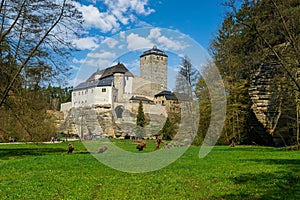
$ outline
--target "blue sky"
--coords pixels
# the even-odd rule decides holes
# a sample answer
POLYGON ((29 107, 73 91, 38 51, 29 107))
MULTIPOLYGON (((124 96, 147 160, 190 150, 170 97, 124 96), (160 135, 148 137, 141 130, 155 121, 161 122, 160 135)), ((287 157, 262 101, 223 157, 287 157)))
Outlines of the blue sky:
POLYGON ((186 0, 182 1, 170 0, 162 0, 158 1, 152 0, 150 4, 155 11, 155 12, 148 16, 143 18, 147 22, 154 26, 168 28, 176 29, 183 33, 188 35, 194 39, 199 43, 205 48, 208 48, 210 40, 212 39, 212 35, 215 33, 222 22, 222 19, 224 15, 224 8, 221 4, 223 0, 186 0))
POLYGON ((84 25, 85 31, 81 34, 81 38, 74 40, 74 44, 81 50, 74 55, 72 66, 74 74, 75 85, 84 80, 94 71, 98 68, 104 68, 110 66, 117 61, 125 62, 126 67, 138 74, 138 67, 139 61, 137 55, 143 51, 150 48, 155 44, 161 49, 170 52, 170 58, 169 67, 174 68, 178 67, 180 63, 175 63, 179 60, 180 56, 187 55, 195 59, 195 65, 200 65, 203 61, 197 60, 197 55, 189 55, 192 50, 188 48, 192 46, 196 43, 202 46, 203 50, 197 50, 200 57, 205 55, 210 43, 222 22, 225 11, 225 7, 221 5, 222 0, 187 0, 183 1, 169 0, 84 0, 77 3, 78 10, 82 11, 85 22, 84 25), (121 56, 124 54, 128 56, 121 56))

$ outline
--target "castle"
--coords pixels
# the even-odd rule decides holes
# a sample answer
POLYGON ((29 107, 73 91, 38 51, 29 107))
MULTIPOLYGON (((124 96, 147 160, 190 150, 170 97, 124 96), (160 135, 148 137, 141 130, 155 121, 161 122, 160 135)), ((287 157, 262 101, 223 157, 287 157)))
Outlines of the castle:
POLYGON ((119 62, 115 65, 102 70, 98 70, 89 77, 86 81, 81 83, 75 87, 72 92, 72 102, 68 104, 63 104, 61 107, 65 114, 65 122, 61 129, 64 132, 74 133, 83 137, 93 135, 115 136, 124 134, 128 135, 133 133, 136 126, 136 116, 139 102, 142 101, 145 115, 151 118, 149 126, 149 134, 157 132, 167 116, 165 103, 161 101, 155 101, 155 95, 167 89, 168 73, 168 57, 164 51, 160 50, 154 45, 153 48, 144 52, 140 56, 140 76, 135 76, 127 69, 125 65, 119 62))
POLYGON ((117 102, 126 102, 134 95, 140 95, 146 97, 152 98, 156 93, 166 89, 167 87, 167 79, 168 57, 164 51, 158 49, 155 45, 153 48, 143 53, 140 57, 140 77, 135 76, 120 62, 113 66, 102 70, 98 70, 94 73, 84 82, 75 87, 72 92, 72 107, 74 108, 99 105, 112 105, 117 102))

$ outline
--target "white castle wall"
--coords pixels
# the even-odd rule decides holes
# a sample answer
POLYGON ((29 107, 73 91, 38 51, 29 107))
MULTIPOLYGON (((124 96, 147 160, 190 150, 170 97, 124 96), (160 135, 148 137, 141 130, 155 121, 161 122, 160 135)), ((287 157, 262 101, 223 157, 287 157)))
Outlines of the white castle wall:
POLYGON ((116 98, 116 92, 112 86, 108 86, 104 87, 97 87, 81 90, 77 90, 72 92, 72 107, 78 108, 79 107, 83 107, 92 106, 98 104, 112 104, 113 102, 116 98))

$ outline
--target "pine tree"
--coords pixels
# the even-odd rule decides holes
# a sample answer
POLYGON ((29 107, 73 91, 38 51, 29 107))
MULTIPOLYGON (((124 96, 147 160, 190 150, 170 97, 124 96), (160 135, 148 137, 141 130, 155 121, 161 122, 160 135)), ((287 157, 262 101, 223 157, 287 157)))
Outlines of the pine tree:
POLYGON ((144 127, 146 125, 146 121, 145 114, 144 114, 142 101, 139 102, 138 112, 137 116, 136 125, 140 127, 144 127))
POLYGON ((192 93, 197 82, 199 77, 199 72, 194 68, 193 67, 190 59, 187 55, 182 58, 182 62, 180 66, 179 71, 176 78, 175 92, 179 93, 183 93, 186 94, 191 97, 192 93))
POLYGON ((161 134, 163 139, 166 140, 171 140, 173 137, 175 133, 175 128, 174 126, 169 118, 168 116, 161 131, 160 130, 160 134, 161 134))

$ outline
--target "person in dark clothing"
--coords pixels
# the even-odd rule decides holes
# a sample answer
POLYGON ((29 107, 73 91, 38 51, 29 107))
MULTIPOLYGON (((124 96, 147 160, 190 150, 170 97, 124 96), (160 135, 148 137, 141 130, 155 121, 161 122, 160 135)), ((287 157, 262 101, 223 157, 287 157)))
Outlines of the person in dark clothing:
POLYGON ((68 145, 68 149, 67 154, 72 153, 74 149, 73 145, 70 143, 68 145))
POLYGON ((235 147, 237 141, 235 137, 234 136, 231 140, 231 142, 229 146, 231 147, 235 147))

